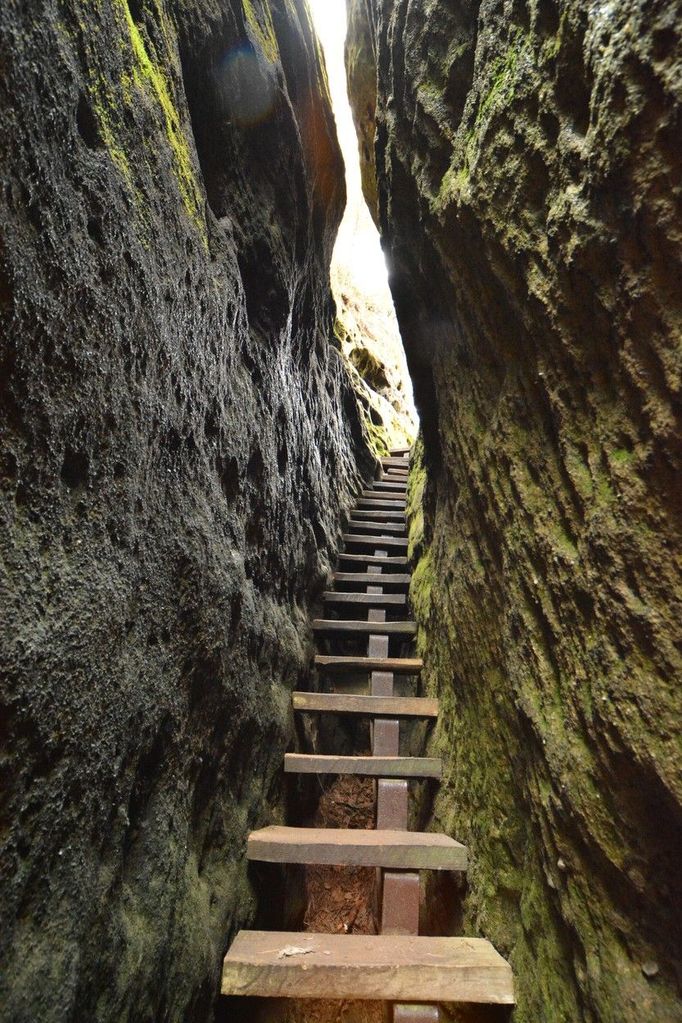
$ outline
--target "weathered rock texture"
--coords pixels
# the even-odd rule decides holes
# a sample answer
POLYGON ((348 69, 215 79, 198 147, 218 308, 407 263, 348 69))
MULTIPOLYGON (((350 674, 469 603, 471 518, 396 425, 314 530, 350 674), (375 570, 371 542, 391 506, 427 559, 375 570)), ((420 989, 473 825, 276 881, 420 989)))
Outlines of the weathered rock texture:
POLYGON ((345 164, 347 203, 336 241, 331 269, 332 290, 337 306, 336 338, 353 375, 354 385, 364 407, 369 429, 377 447, 388 448, 411 444, 416 434, 416 420, 408 372, 377 230, 364 200, 354 121, 349 101, 345 65, 345 38, 339 27, 345 23, 344 0, 320 0, 311 5, 325 59, 337 133, 345 164))
POLYGON ((409 379, 390 293, 386 284, 386 304, 382 300, 383 296, 369 294, 360 289, 357 281, 337 268, 331 274, 338 315, 334 331, 342 353, 353 377, 354 388, 364 409, 368 427, 376 448, 381 454, 388 455, 392 448, 411 446, 417 434, 417 424, 410 387, 407 394, 406 383, 409 379))
POLYGON ((290 735, 289 692, 310 657, 307 605, 321 587, 362 457, 369 468, 357 404, 332 336, 334 318, 328 278, 331 247, 343 200, 342 168, 320 62, 304 2, 144 0, 26 4, 8 0, 0 6, 1 348, 0 354, 2 618, 0 791, 2 799, 0 1017, 3 1021, 200 1021, 210 1014, 223 948, 256 906, 243 859, 245 832, 279 806, 282 756, 290 735))
POLYGON ((424 470, 413 474, 414 601, 421 624, 428 690, 439 695, 443 711, 433 745, 450 759, 432 819, 472 849, 465 929, 489 936, 512 960, 518 980, 518 1021, 617 1023, 678 1021, 682 891, 677 863, 682 842, 680 714, 681 526, 680 392, 682 303, 680 254, 682 17, 680 2, 447 2, 443 0, 350 0, 349 74, 369 190, 392 265, 392 285, 423 424, 424 470))

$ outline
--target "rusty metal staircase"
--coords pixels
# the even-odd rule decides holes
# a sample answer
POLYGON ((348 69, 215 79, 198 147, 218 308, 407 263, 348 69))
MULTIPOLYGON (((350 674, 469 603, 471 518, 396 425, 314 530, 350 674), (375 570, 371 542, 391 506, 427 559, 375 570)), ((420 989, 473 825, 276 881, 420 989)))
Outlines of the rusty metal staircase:
POLYGON ((377 867, 380 872, 380 935, 240 931, 224 960, 222 990, 225 995, 370 1000, 389 1002, 392 1023, 436 1023, 440 1018, 438 1003, 514 1004, 511 967, 484 939, 419 936, 420 870, 467 870, 467 849, 446 835, 408 831, 409 779, 440 778, 441 762, 437 758, 400 756, 400 719, 437 717, 437 700, 395 695, 395 675, 418 675, 422 661, 394 650, 416 633, 416 623, 405 619, 409 581, 406 528, 407 451, 402 449, 383 460, 380 479, 363 492, 351 517, 340 560, 345 569, 334 574, 335 589, 324 594, 325 607, 367 614, 363 620, 323 619, 313 622, 316 635, 345 639, 367 637, 366 655, 317 655, 316 666, 325 676, 340 681, 351 672, 369 675, 369 692, 362 695, 341 692, 293 693, 296 712, 364 715, 372 720, 372 756, 286 754, 284 770, 290 773, 355 774, 376 776, 376 831, 271 827, 250 834, 247 853, 249 859, 270 862, 377 867), (398 612, 402 620, 387 617, 398 612))

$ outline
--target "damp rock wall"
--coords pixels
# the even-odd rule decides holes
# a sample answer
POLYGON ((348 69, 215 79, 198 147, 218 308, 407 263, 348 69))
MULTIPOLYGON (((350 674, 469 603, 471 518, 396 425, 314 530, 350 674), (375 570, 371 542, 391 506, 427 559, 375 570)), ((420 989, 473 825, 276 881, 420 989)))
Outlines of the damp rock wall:
POLYGON ((259 905, 244 860, 246 832, 281 813, 283 753, 292 736, 289 696, 310 665, 309 608, 324 584, 352 492, 373 467, 362 416, 333 338, 334 310, 328 283, 331 249, 343 206, 343 171, 319 52, 304 1, 124 0, 25 4, 10 0, 0 6, 0 617, 0 1018, 7 1023, 75 1021, 196 1022, 210 1018, 224 950, 237 927, 251 921, 259 905))
POLYGON ((681 891, 676 863, 682 839, 680 716, 681 358, 680 247, 682 50, 680 3, 495 0, 485 2, 349 0, 348 74, 369 205, 379 222, 422 425, 422 443, 411 477, 412 599, 419 624, 426 690, 441 700, 441 715, 430 748, 446 757, 445 777, 429 820, 469 846, 471 864, 463 909, 464 933, 488 936, 510 960, 516 975, 519 1023, 652 1023, 680 1021, 681 891))

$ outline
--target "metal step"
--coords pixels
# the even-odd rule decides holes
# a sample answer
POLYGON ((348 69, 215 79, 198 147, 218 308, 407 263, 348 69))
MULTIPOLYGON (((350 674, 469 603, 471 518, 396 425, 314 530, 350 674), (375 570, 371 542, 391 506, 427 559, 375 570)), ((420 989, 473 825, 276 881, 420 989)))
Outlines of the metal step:
POLYGON ((411 675, 418 674, 423 668, 423 660, 419 658, 399 658, 364 656, 315 655, 315 666, 320 670, 327 672, 365 671, 370 672, 377 671, 411 675))
POLYGON ((383 480, 373 481, 371 493, 375 494, 378 492, 390 492, 400 494, 405 494, 407 489, 407 483, 402 481, 383 480))
POLYGON ((372 490, 363 490, 358 500, 358 505, 367 506, 371 507, 379 504, 383 507, 394 508, 398 510, 405 509, 406 505, 406 498, 398 494, 385 493, 385 495, 380 492, 372 490))

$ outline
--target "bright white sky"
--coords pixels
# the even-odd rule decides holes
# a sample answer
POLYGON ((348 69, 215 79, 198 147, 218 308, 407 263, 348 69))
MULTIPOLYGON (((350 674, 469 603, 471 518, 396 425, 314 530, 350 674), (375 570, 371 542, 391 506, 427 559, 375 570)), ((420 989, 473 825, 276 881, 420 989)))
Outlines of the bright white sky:
POLYGON ((345 216, 339 232, 333 261, 351 272, 365 292, 385 294, 387 289, 387 271, 377 232, 362 195, 357 139, 347 94, 344 60, 344 46, 347 27, 346 0, 308 0, 316 29, 324 50, 338 135, 346 166, 346 178, 348 201, 345 216))
MULTIPOLYGON (((346 168, 347 206, 337 239, 331 269, 332 286, 338 302, 343 294, 355 308, 358 319, 353 318, 347 323, 350 328, 357 326, 372 340, 370 348, 402 383, 406 405, 414 420, 406 428, 412 435, 416 419, 412 399, 412 389, 388 283, 387 269, 377 230, 363 197, 357 139, 347 92, 344 56, 347 21, 345 0, 308 0, 315 25, 324 52, 337 131, 346 168)), ((349 307, 346 314, 353 316, 349 307)))

